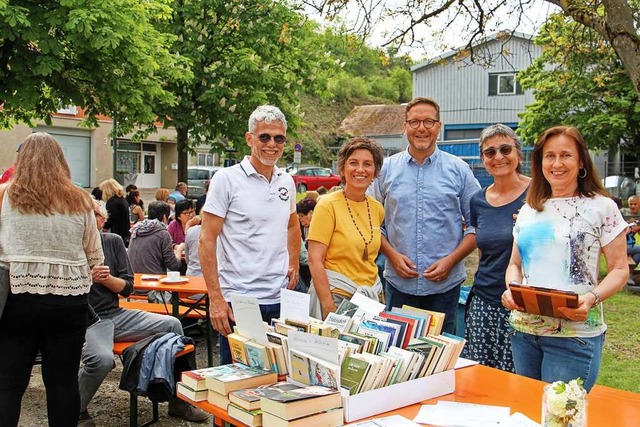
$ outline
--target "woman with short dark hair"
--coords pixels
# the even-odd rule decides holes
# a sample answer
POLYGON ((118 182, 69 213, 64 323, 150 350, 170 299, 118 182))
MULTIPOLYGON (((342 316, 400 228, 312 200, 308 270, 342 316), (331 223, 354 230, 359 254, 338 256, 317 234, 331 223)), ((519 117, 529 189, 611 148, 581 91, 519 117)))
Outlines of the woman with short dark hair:
POLYGON ((379 175, 383 161, 383 150, 379 144, 367 138, 357 137, 349 140, 338 152, 338 170, 344 185, 344 189, 323 196, 316 205, 307 238, 308 242, 309 265, 312 277, 312 285, 310 291, 312 298, 312 316, 325 319, 329 312, 334 312, 342 300, 350 298, 358 289, 370 298, 382 301, 384 292, 378 274, 378 269, 375 262, 381 243, 381 234, 380 227, 384 218, 384 209, 380 203, 366 194, 369 184, 379 175))

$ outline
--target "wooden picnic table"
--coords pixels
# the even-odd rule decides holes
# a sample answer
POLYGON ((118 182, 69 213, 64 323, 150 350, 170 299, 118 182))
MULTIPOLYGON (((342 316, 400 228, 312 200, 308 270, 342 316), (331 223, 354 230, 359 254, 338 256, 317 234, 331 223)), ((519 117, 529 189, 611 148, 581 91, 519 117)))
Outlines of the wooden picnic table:
POLYGON ((204 309, 206 327, 208 360, 209 366, 213 366, 213 350, 212 327, 209 318, 209 304, 206 286, 203 276, 180 276, 181 279, 186 279, 186 281, 173 283, 162 281, 167 275, 162 275, 135 273, 134 278, 134 290, 170 292, 172 294, 171 303, 171 314, 177 318, 185 317, 184 313, 181 315, 180 305, 187 307, 187 312, 204 309), (159 280, 143 280, 142 276, 157 276, 159 280), (203 295, 197 299, 189 299, 194 295, 203 295))

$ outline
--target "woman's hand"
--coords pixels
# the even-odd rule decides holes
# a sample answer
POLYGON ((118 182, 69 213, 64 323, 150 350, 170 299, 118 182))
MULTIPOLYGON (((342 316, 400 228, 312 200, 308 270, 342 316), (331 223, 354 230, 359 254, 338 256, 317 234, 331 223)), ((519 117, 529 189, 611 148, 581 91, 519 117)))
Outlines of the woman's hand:
POLYGON ((585 293, 587 294, 580 295, 578 301, 580 305, 576 308, 562 307, 558 307, 558 311, 567 319, 573 321, 582 322, 586 321, 589 311, 592 307, 595 302, 595 296, 591 293, 585 293))
POLYGON ((524 307, 522 307, 516 304, 514 300, 510 289, 508 289, 503 292, 501 299, 502 304, 505 308, 509 310, 513 310, 524 311, 524 307))
POLYGON ((198 216, 194 216, 186 222, 185 228, 189 229, 188 228, 193 226, 198 225, 201 223, 201 218, 198 216))

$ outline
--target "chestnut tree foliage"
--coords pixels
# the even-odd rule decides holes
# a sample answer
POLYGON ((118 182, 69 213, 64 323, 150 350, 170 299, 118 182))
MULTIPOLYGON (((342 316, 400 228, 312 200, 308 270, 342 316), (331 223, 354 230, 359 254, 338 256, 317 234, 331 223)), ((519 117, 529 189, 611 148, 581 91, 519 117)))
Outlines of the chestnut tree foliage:
POLYGON ((177 98, 177 103, 160 103, 156 110, 165 125, 175 127, 177 135, 179 163, 178 179, 186 181, 187 169, 187 153, 190 147, 200 143, 219 145, 218 149, 232 147, 241 153, 247 150, 243 135, 247 130, 247 121, 251 113, 258 105, 269 103, 280 107, 286 115, 293 133, 300 122, 299 93, 313 93, 323 87, 327 70, 334 66, 334 62, 325 54, 317 38, 313 37, 315 25, 283 1, 263 0, 175 0, 170 22, 165 29, 176 37, 169 49, 188 60, 193 77, 189 82, 171 81, 166 88, 177 98))
POLYGON ((157 29, 169 19, 171 10, 165 0, 144 1, 134 0, 64 0, 60 1, 0 0, 0 105, 0 128, 38 118, 50 122, 49 115, 65 105, 75 105, 86 109, 87 123, 95 126, 97 114, 108 115, 116 119, 123 130, 132 128, 135 123, 151 123, 155 117, 154 104, 158 102, 169 105, 176 102, 175 96, 164 87, 168 80, 185 82, 192 76, 183 57, 169 51, 168 47, 175 37, 157 29))

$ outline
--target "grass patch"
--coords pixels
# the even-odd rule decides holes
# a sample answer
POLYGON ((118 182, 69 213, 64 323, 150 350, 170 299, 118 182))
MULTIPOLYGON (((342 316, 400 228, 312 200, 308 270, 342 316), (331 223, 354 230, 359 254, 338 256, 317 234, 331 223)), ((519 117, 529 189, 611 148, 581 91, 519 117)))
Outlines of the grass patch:
POLYGON ((637 356, 640 352, 640 296, 624 290, 605 301, 605 320, 608 326, 603 354, 603 358, 597 384, 604 385, 634 392, 640 392, 640 369, 638 369, 637 356))

